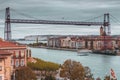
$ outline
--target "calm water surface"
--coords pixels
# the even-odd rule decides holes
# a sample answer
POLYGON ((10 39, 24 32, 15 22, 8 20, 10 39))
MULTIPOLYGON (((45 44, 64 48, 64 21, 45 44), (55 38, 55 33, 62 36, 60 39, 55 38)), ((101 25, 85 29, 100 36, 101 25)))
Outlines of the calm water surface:
POLYGON ((68 51, 54 50, 39 48, 31 48, 32 52, 32 56, 35 57, 40 58, 46 61, 49 61, 61 64, 63 64, 64 61, 68 59, 70 59, 78 61, 81 63, 82 63, 83 66, 89 66, 91 68, 92 72, 93 73, 95 78, 99 76, 99 77, 103 78, 105 76, 103 75, 110 74, 110 69, 113 68, 117 76, 117 80, 120 80, 120 56, 110 56, 106 55, 94 54, 89 54, 89 56, 77 56, 77 52, 68 51))
POLYGON ((78 61, 84 65, 82 66, 89 66, 91 68, 92 72, 94 75, 94 77, 97 77, 98 76, 102 78, 105 75, 110 73, 110 69, 113 68, 116 73, 118 80, 120 80, 120 56, 111 56, 105 55, 93 54, 89 54, 89 56, 77 56, 77 52, 66 51, 56 50, 45 49, 39 48, 31 48, 32 52, 32 56, 35 57, 40 58, 44 60, 53 62, 61 64, 63 64, 64 61, 68 59, 70 59, 78 61))

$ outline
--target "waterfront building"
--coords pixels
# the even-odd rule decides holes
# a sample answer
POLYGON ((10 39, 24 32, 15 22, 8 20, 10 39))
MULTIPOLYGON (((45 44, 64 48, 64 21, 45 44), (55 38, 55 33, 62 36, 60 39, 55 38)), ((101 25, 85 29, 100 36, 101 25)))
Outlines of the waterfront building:
POLYGON ((81 48, 85 48, 85 40, 80 38, 72 37, 60 37, 58 38, 50 38, 48 41, 48 47, 52 47, 63 48, 67 48, 76 49, 81 48))
POLYGON ((67 38, 60 38, 61 46, 63 48, 70 48, 71 46, 71 38, 69 37, 65 37, 67 38))
POLYGON ((100 36, 102 36, 104 32, 104 30, 102 26, 100 28, 100 36))
POLYGON ((110 36, 101 36, 97 37, 93 43, 94 45, 94 50, 103 50, 108 49, 109 50, 113 50, 113 47, 114 45, 112 41, 112 37, 110 36))
POLYGON ((94 47, 92 48, 95 50, 101 51, 108 50, 114 50, 116 48, 114 47, 119 45, 115 43, 117 42, 116 41, 112 36, 106 35, 105 30, 104 32, 102 25, 100 28, 100 36, 96 37, 94 42, 93 43, 94 47))
POLYGON ((88 49, 92 49, 93 47, 92 48, 93 44, 93 41, 92 40, 88 40, 87 43, 87 47, 88 49))
POLYGON ((60 38, 56 38, 54 39, 55 47, 59 48, 61 46, 60 43, 60 38))
POLYGON ((76 48, 76 44, 77 40, 75 37, 72 37, 71 39, 70 46, 71 44, 70 48, 75 49, 76 48))
POLYGON ((49 47, 53 47, 52 43, 53 44, 52 38, 49 38, 47 42, 47 46, 49 47))
POLYGON ((29 49, 28 51, 28 47, 26 45, 22 45, 15 42, 3 41, 5 40, 0 39, 0 50, 6 51, 7 52, 12 53, 11 58, 11 64, 13 67, 15 69, 21 66, 27 66, 27 57, 30 57, 31 54, 29 49))
POLYGON ((13 67, 11 65, 11 56, 12 54, 8 52, 6 52, 2 50, 0 50, 0 80, 11 80, 11 78, 13 67))
POLYGON ((71 48, 76 49, 86 48, 85 47, 85 40, 81 39, 83 38, 74 37, 72 38, 71 39, 71 48))
POLYGON ((111 37, 113 36, 105 35, 107 34, 103 31, 103 27, 101 27, 100 30, 100 36, 86 36, 88 37, 84 36, 85 37, 81 36, 82 37, 78 36, 80 37, 76 36, 78 37, 74 36, 70 37, 71 36, 65 37, 50 38, 48 41, 48 45, 49 45, 48 47, 63 48, 78 49, 86 48, 88 49, 101 51, 108 50, 114 51, 120 47, 120 40, 119 36, 118 38, 111 37))
POLYGON ((117 45, 117 47, 120 47, 120 37, 116 37, 118 38, 115 38, 115 42, 117 45))
POLYGON ((55 47, 59 48, 61 46, 60 43, 60 38, 49 38, 48 41, 47 45, 49 46, 47 47, 55 47))
POLYGON ((78 40, 77 38, 76 44, 76 48, 79 49, 85 48, 85 40, 79 38, 78 40))

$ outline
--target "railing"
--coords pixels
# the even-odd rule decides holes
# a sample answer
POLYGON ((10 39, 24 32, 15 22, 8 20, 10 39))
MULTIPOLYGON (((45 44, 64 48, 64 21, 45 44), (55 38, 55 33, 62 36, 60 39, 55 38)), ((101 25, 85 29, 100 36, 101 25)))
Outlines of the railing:
POLYGON ((14 56, 11 58, 16 59, 22 59, 26 57, 24 56, 14 56))

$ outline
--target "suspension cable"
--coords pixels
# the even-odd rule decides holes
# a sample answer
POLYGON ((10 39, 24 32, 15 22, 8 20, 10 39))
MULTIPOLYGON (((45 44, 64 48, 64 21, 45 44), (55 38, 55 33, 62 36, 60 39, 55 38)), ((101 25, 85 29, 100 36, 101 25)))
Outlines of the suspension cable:
POLYGON ((17 11, 14 9, 10 8, 10 9, 20 15, 24 16, 28 18, 36 19, 38 19, 30 15, 26 14, 22 12, 17 11))
POLYGON ((85 20, 83 20, 83 22, 87 21, 91 21, 97 19, 101 17, 103 17, 103 15, 102 15, 92 18, 85 20))
POLYGON ((120 20, 115 17, 114 16, 110 14, 111 18, 112 21, 118 24, 120 24, 120 20))

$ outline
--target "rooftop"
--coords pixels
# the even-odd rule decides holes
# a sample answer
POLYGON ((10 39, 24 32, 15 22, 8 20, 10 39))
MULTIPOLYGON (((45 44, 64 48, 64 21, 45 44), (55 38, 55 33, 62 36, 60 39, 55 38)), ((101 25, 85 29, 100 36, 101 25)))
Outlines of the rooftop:
POLYGON ((6 41, 0 38, 0 48, 10 47, 10 48, 14 47, 19 48, 23 47, 21 48, 26 48, 26 45, 20 45, 19 43, 15 42, 6 41))
POLYGON ((0 51, 0 55, 11 55, 12 53, 1 50, 0 51))

